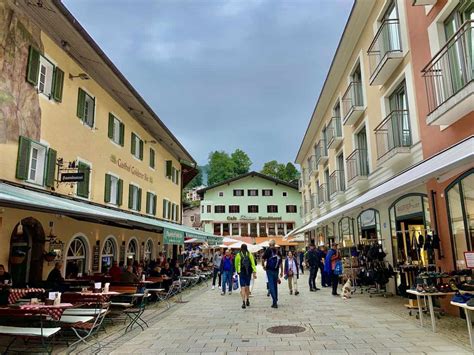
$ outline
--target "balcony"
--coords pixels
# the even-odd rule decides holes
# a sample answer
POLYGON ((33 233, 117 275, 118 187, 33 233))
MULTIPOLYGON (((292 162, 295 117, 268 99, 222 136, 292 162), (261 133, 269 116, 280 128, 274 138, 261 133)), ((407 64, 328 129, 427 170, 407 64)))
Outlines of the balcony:
POLYGON ((362 182, 367 181, 368 171, 368 155, 366 149, 356 149, 348 156, 346 160, 347 170, 348 183, 351 185, 358 185, 362 182))
POLYGON ((370 85, 383 85, 386 81, 393 73, 397 67, 403 60, 403 55, 400 37, 400 27, 398 19, 388 19, 383 21, 368 50, 370 74, 369 81, 370 85))
POLYGON ((322 184, 318 186, 318 205, 321 206, 329 202, 327 186, 327 184, 322 184))
MULTIPOLYGON (((410 153, 410 148, 412 144, 409 115, 408 110, 395 110, 390 113, 375 129, 378 159, 379 164, 381 164, 392 158, 395 159, 406 159, 405 153, 410 153)), ((394 163, 393 159, 390 164, 394 163)))
POLYGON ((344 116, 343 119, 343 125, 353 125, 359 118, 362 114, 364 110, 363 96, 362 89, 362 82, 351 82, 348 87, 342 98, 342 108, 344 116))
POLYGON ((437 0, 413 0, 412 5, 415 6, 421 6, 432 5, 436 4, 437 0))
POLYGON ((327 133, 327 137, 328 141, 327 145, 328 149, 331 148, 335 149, 343 139, 342 130, 341 118, 339 117, 332 117, 328 125, 326 131, 327 133))
POLYGON ((309 158, 308 159, 308 164, 309 176, 317 175, 318 171, 318 168, 316 163, 316 159, 315 155, 313 155, 309 158))
POLYGON ((317 144, 315 148, 315 153, 316 165, 321 165, 327 162, 328 158, 328 153, 326 144, 324 139, 321 139, 317 144))
POLYGON ((342 170, 336 170, 330 175, 329 182, 329 187, 330 195, 331 197, 335 197, 340 195, 344 195, 344 192, 346 188, 345 185, 345 178, 344 171, 342 170))
POLYGON ((472 43, 472 39, 474 34, 474 21, 470 20, 465 22, 461 27, 447 42, 422 71, 427 92, 429 113, 427 117, 427 125, 451 125, 472 111, 474 104, 474 47, 472 43))

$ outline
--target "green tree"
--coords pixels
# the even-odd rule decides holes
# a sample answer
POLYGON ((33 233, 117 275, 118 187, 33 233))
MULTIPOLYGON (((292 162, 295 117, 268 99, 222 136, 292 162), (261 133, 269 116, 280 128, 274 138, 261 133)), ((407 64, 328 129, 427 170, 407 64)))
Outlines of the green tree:
POLYGON ((275 160, 271 160, 273 161, 266 162, 262 168, 261 173, 281 180, 289 182, 298 178, 299 177, 299 173, 295 166, 290 162, 286 164, 279 163, 275 160))
POLYGON ((230 178, 234 177, 234 163, 230 156, 226 152, 222 151, 215 151, 210 153, 209 157, 208 172, 208 185, 213 185, 230 178))
POLYGON ((198 167, 198 173, 190 182, 187 186, 186 189, 189 190, 195 187, 200 186, 203 184, 203 180, 202 176, 203 174, 203 170, 202 172, 203 167, 199 166, 198 167))
POLYGON ((296 167, 290 162, 288 162, 285 167, 285 175, 286 175, 284 180, 289 182, 300 178, 300 174, 296 167))
POLYGON ((234 165, 234 175, 237 176, 248 173, 252 164, 252 162, 249 157, 245 152, 240 149, 236 149, 231 155, 231 159, 234 165))

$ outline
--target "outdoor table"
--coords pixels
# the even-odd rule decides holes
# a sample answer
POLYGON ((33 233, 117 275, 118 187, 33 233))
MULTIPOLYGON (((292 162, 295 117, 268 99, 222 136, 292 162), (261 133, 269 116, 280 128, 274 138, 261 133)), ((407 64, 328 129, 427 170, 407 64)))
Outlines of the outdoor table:
POLYGON ((19 306, 18 308, 22 310, 34 310, 32 311, 40 310, 47 314, 53 319, 57 321, 59 321, 65 309, 73 307, 74 306, 70 303, 62 303, 58 305, 50 305, 32 304, 28 304, 19 306))
POLYGON ((464 309, 465 311, 467 325, 471 348, 474 349, 474 334, 473 330, 471 312, 474 311, 474 307, 470 306, 469 306, 465 303, 459 303, 450 301, 451 305, 464 309))
POLYGON ((9 290, 9 294, 8 299, 9 304, 13 304, 17 302, 20 299, 29 293, 45 293, 45 289, 39 288, 27 288, 15 289, 13 288, 9 290))
POLYGON ((415 295, 417 298, 418 307, 419 311, 419 316, 421 327, 423 327, 423 313, 421 303, 421 297, 427 297, 432 326, 432 331, 436 334, 436 321, 433 303, 433 297, 438 297, 451 296, 455 294, 455 292, 432 292, 434 293, 425 292, 425 293, 414 290, 407 290, 407 293, 415 295))

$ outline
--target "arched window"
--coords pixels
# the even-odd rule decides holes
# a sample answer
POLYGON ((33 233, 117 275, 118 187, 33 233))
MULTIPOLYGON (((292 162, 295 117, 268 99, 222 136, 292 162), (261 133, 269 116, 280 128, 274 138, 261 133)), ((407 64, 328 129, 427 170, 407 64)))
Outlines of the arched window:
POLYGON ((85 241, 80 237, 75 237, 72 241, 68 249, 66 257, 66 277, 76 277, 80 274, 86 273, 87 269, 87 247, 85 241))
POLYGON ((110 267, 111 267, 113 262, 117 260, 117 247, 115 242, 114 239, 109 237, 109 238, 105 240, 102 251, 102 256, 101 271, 103 272, 107 272, 110 267))
POLYGON ((342 243, 344 247, 352 246, 354 243, 354 236, 353 219, 348 217, 344 217, 339 220, 339 239, 342 243))
POLYGON ((137 261, 138 253, 138 247, 137 242, 135 239, 131 239, 128 245, 126 256, 126 263, 128 264, 133 263, 136 259, 137 261))
POLYGON ((374 209, 369 209, 362 211, 359 215, 357 219, 359 238, 365 240, 372 241, 381 239, 380 230, 380 219, 379 212, 374 209))
POLYGON ((151 260, 153 256, 153 243, 151 239, 148 239, 145 245, 145 249, 144 254, 145 261, 151 261, 151 260))

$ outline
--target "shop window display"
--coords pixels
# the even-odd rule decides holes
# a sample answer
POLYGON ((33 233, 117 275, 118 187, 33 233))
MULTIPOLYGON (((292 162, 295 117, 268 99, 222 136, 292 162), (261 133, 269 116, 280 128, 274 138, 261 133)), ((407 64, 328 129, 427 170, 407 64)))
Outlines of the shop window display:
POLYGON ((350 247, 354 245, 354 228, 353 219, 348 217, 342 217, 344 218, 340 219, 338 224, 339 230, 339 236, 340 240, 342 243, 343 247, 350 247))
POLYGON ((380 228, 380 219, 379 212, 374 209, 368 209, 361 212, 357 218, 358 231, 361 242, 368 242, 381 239, 380 228))

